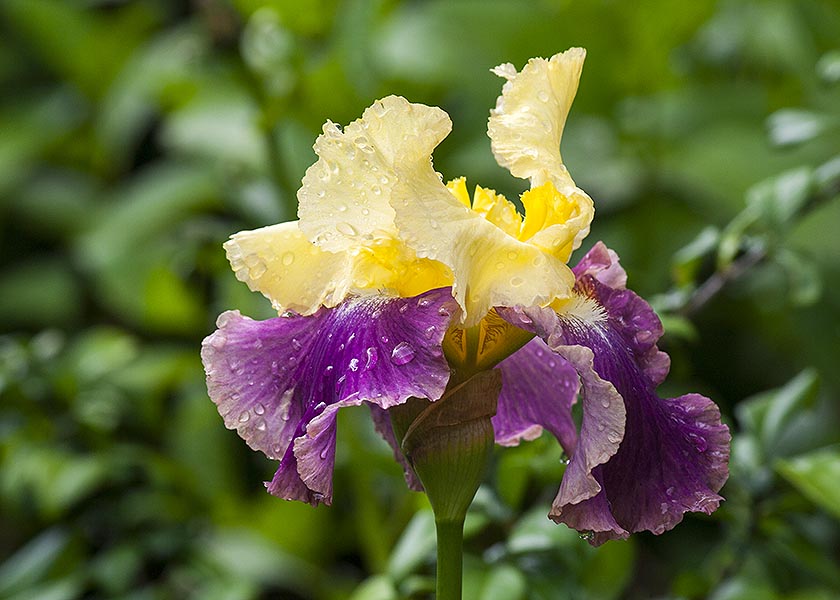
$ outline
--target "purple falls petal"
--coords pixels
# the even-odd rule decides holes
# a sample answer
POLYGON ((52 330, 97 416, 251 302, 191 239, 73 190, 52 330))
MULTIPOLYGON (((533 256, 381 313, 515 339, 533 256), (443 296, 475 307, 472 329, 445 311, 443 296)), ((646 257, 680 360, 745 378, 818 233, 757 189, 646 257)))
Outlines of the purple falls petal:
POLYGON ((644 530, 661 533, 680 523, 686 511, 713 513, 722 499, 717 493, 727 479, 730 435, 727 427, 721 424, 719 410, 709 399, 694 393, 671 399, 660 399, 654 391, 668 371, 668 359, 655 345, 662 331, 658 318, 644 300, 623 287, 623 279, 615 263, 616 257, 599 244, 576 268, 578 302, 575 309, 559 315, 549 309, 515 309, 503 311, 503 316, 516 325, 535 331, 552 349, 575 365, 584 383, 584 424, 550 516, 579 530, 594 532, 592 543, 597 544, 644 530), (588 460, 578 469, 572 469, 576 456, 591 446, 606 451, 603 433, 598 427, 585 429, 587 407, 596 408, 599 401, 614 408, 621 403, 626 410, 626 422, 618 451, 604 461, 588 460), (592 360, 575 360, 569 348, 587 349, 592 360), (587 377, 592 383, 587 390, 587 377))
POLYGON ((219 329, 202 343, 202 353, 210 396, 216 404, 228 428, 235 429, 251 447, 282 462, 268 488, 272 495, 314 503, 330 503, 335 446, 335 414, 340 407, 368 402, 385 410, 411 397, 440 398, 449 378, 449 369, 440 347, 451 316, 458 310, 448 287, 408 299, 373 296, 349 299, 332 309, 322 309, 310 316, 291 315, 257 322, 232 311, 222 314, 218 322, 219 329))
POLYGON ((496 443, 505 446, 515 446, 522 440, 529 441, 538 438, 545 428, 556 437, 567 452, 573 450, 577 441, 577 430, 571 414, 572 406, 576 401, 580 385, 577 372, 571 364, 559 357, 539 338, 534 338, 521 349, 500 363, 498 367, 502 373, 503 383, 496 414, 492 419, 496 443))

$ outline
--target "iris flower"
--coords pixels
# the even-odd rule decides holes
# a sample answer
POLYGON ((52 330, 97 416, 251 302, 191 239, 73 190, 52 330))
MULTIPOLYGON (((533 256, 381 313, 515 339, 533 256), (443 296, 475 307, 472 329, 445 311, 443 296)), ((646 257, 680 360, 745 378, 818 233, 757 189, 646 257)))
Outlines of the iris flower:
POLYGON ((392 95, 376 102, 343 129, 328 120, 314 146, 319 159, 307 170, 298 193, 299 220, 235 234, 224 246, 236 277, 267 297, 281 316, 258 322, 235 311, 224 312, 201 348, 209 392, 228 428, 235 429, 250 447, 281 463, 266 489, 278 497, 315 503, 331 503, 338 409, 367 403, 378 430, 394 449, 412 488, 420 486, 395 437, 388 411, 414 397, 437 402, 454 383, 491 368, 501 371, 502 387, 492 422, 497 444, 508 446, 538 437, 544 429, 554 435, 570 458, 548 516, 586 534, 594 545, 644 530, 660 533, 675 526, 687 511, 713 512, 723 499, 717 494, 728 476, 729 434, 713 401, 696 393, 663 400, 655 391, 669 370, 669 357, 656 347, 663 326, 646 301, 626 288, 626 275, 614 252, 597 242, 573 269, 566 263, 588 233, 594 212, 592 199, 573 182, 559 154, 561 137, 581 73, 585 50, 574 48, 547 59, 533 59, 519 72, 509 63, 492 70, 506 80, 487 127, 494 156, 514 176, 531 182, 521 197, 524 216, 502 194, 476 186, 471 196, 463 177, 445 184, 431 163, 432 152, 452 128, 446 112, 392 95), (572 408, 579 401, 582 417, 573 419, 572 408))

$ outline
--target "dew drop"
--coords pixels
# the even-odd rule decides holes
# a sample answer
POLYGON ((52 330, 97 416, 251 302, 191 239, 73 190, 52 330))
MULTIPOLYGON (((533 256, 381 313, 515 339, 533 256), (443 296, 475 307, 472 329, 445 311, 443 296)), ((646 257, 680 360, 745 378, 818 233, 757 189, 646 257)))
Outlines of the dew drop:
POLYGON ((582 540, 586 541, 590 541, 594 540, 595 535, 594 532, 590 531, 584 531, 579 534, 579 538, 582 540))
POLYGON ((668 512, 669 504, 664 502, 660 504, 660 509, 662 514, 666 514, 668 512))
POLYGON ((436 220, 432 219, 429 222, 430 227, 433 229, 437 229, 439 226, 438 222, 436 220))
POLYGON ((382 191, 381 187, 378 185, 374 185, 371 189, 376 196, 381 195, 382 191))
POLYGON ((341 204, 338 204, 337 209, 339 212, 346 212, 347 210, 347 205, 343 203, 339 203, 341 204))
POLYGON ((302 345, 301 344, 296 338, 292 338, 291 343, 292 347, 294 351, 298 352, 302 349, 302 345))
POLYGON ((564 452, 562 452, 560 458, 560 462, 565 465, 569 465, 570 459, 569 455, 564 452))
POLYGON ((511 260, 516 260, 518 256, 518 253, 515 251, 509 251, 507 255, 508 259, 511 260))
POLYGON ((257 425, 257 429, 260 431, 266 431, 267 427, 266 423, 265 421, 261 419, 257 425))
POLYGON ((358 371, 359 367, 359 359, 354 357, 349 362, 349 369, 354 372, 358 371))
POLYGON ((368 216, 370 212, 368 208, 362 208, 361 212, 363 216, 368 216))
POLYGON ((336 227, 338 232, 347 236, 353 236, 357 235, 357 231, 350 223, 344 222, 340 222, 336 227))
POLYGON ((403 365, 412 361, 415 356, 415 350, 408 342, 402 341, 393 348, 391 355, 391 361, 397 365, 403 365))
POLYGON ((321 459, 322 460, 326 460, 326 459, 329 454, 330 449, 328 445, 327 447, 323 448, 319 455, 321 459))
POLYGON ((549 96, 548 92, 544 90, 540 90, 537 95, 538 99, 542 102, 545 103, 549 101, 549 96))
POLYGON ((210 346, 220 351, 226 345, 227 339, 225 335, 220 331, 212 336, 209 342, 210 346))
POLYGON ((438 308, 438 315, 443 316, 441 317, 446 317, 450 316, 450 313, 447 307, 443 306, 442 306, 438 308))
POLYGON ((510 282, 511 286, 515 287, 519 287, 520 286, 524 283, 524 279, 518 276, 516 277, 511 278, 510 282))
POLYGON ((244 411, 240 414, 238 419, 240 423, 244 423, 248 421, 250 419, 250 415, 248 411, 244 411))
POLYGON ((610 399, 605 397, 605 398, 602 399, 601 404, 603 408, 609 408, 611 404, 611 403, 610 399))
POLYGON ((431 339, 434 335, 436 331, 436 328, 433 324, 425 329, 425 334, 427 338, 427 339, 431 339))
POLYGON ((408 303, 404 302, 398 308, 399 313, 405 313, 408 309, 408 303))
POLYGON ((323 402, 319 402, 314 408, 314 412, 317 413, 321 413, 326 408, 326 404, 323 402))
POLYGON ((334 366, 332 365, 327 365, 324 370, 324 373, 327 374, 331 373, 334 369, 334 366))
POLYGON ((287 252, 282 255, 282 264, 286 266, 289 266, 293 264, 295 260, 295 256, 293 252, 287 252))
MULTIPOLYGON (((252 349, 257 350, 261 349, 263 347, 263 343, 261 339, 257 339, 253 341, 251 345, 252 349)), ((259 361, 254 361, 257 362, 259 361)))
POLYGON ((261 403, 257 403, 254 408, 254 413, 257 415, 263 415, 265 412, 265 407, 261 403))
POLYGON ((602 423, 598 423, 596 427, 599 432, 601 432, 605 430, 605 425, 602 423))
POLYGON ((667 488, 665 492, 668 497, 670 497, 674 494, 675 490, 676 489, 672 486, 671 486, 667 488))
POLYGON ((366 357, 365 369, 371 369, 377 363, 378 359, 378 354, 376 348, 372 347, 368 347, 366 351, 366 357))
POLYGON ((431 305, 432 301, 425 297, 423 297, 419 299, 417 305, 421 308, 426 308, 431 305))
POLYGON ((608 433, 607 438, 609 442, 614 444, 622 441, 622 437, 619 433, 615 431, 612 431, 608 433))
POLYGON ((249 267, 248 272, 249 276, 253 279, 258 279, 266 272, 267 268, 266 264, 262 260, 256 262, 253 266, 249 267))
POLYGON ((496 263, 496 269, 498 270, 502 270, 505 268, 505 264, 501 261, 496 263))
POLYGON ((387 344, 389 341, 389 337, 386 335, 382 335, 380 338, 380 339, 383 344, 387 344))

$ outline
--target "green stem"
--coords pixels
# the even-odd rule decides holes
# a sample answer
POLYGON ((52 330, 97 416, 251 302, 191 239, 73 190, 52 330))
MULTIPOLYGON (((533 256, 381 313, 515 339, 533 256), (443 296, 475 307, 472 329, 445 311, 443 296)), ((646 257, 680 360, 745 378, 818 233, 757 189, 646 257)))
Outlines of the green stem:
POLYGON ((461 600, 462 594, 462 555, 464 518, 457 520, 436 520, 437 543, 436 594, 437 600, 461 600))

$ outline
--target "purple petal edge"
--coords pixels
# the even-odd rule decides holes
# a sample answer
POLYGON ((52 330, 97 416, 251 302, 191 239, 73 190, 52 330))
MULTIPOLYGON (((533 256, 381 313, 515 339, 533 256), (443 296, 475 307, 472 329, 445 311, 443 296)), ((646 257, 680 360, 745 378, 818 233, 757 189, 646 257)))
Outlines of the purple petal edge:
POLYGON ((335 418, 338 408, 366 403, 383 411, 412 397, 439 399, 448 381, 449 368, 441 349, 441 342, 452 315, 459 310, 447 287, 406 299, 375 296, 351 298, 332 309, 322 309, 310 316, 291 315, 258 322, 231 311, 219 316, 218 330, 203 341, 202 352, 209 392, 228 428, 235 429, 251 447, 282 461, 272 481, 266 484, 269 492, 280 497, 313 503, 331 503, 336 431, 335 418))
POLYGON ((577 298, 594 304, 598 310, 558 314, 549 308, 503 309, 499 313, 513 324, 535 332, 555 351, 575 366, 584 384, 584 426, 549 516, 576 529, 594 533, 590 541, 595 545, 644 530, 659 534, 679 524, 685 512, 714 512, 722 499, 717 493, 728 478, 729 430, 720 421, 719 409, 708 398, 694 393, 670 399, 659 398, 654 390, 668 372, 668 357, 655 346, 663 331, 657 316, 643 299, 624 287, 625 277, 614 254, 600 243, 575 267, 577 298), (627 412, 618 450, 604 460, 587 460, 573 469, 578 453, 588 454, 587 445, 602 450, 601 459, 610 451, 597 427, 585 430, 587 406, 596 407, 600 401, 610 404, 614 393, 627 412), (574 358, 569 348, 590 348, 591 362, 574 358))

